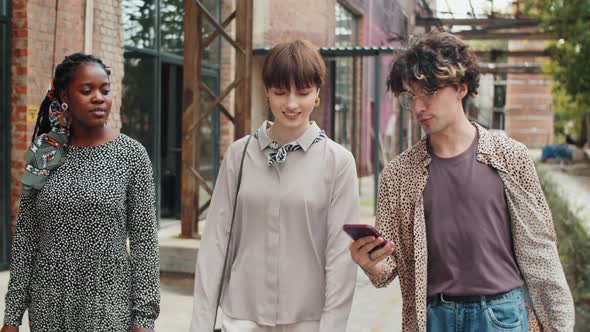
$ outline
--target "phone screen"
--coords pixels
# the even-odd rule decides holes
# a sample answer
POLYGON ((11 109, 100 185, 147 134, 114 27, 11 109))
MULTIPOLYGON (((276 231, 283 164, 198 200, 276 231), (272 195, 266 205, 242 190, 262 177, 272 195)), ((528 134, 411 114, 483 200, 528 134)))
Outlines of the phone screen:
MULTIPOLYGON (((375 228, 369 225, 361 224, 343 224, 343 230, 355 241, 361 238, 368 236, 373 236, 376 238, 383 237, 375 228)), ((369 254, 375 251, 384 247, 388 240, 378 245, 369 252, 369 254)))

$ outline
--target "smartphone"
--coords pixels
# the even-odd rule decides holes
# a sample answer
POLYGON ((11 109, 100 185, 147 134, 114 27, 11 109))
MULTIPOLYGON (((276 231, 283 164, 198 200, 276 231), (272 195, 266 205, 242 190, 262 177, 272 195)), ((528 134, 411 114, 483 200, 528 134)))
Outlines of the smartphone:
MULTIPOLYGON (((355 241, 361 238, 368 236, 372 236, 376 238, 383 237, 375 228, 369 225, 363 224, 343 224, 343 230, 355 241)), ((369 252, 369 254, 385 246, 388 240, 385 241, 378 245, 369 252)))

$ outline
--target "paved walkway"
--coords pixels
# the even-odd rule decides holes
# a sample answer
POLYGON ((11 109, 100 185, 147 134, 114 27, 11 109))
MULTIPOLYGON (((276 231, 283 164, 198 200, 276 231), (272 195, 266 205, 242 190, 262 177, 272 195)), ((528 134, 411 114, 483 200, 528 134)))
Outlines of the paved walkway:
POLYGON ((586 223, 586 227, 590 232, 590 161, 583 161, 570 164, 563 167, 556 163, 538 163, 538 168, 540 172, 544 172, 548 177, 556 186, 559 193, 569 204, 571 209, 580 219, 586 223))
MULTIPOLYGON (((386 289, 375 289, 370 283, 364 273, 359 271, 353 304, 347 332, 394 332, 401 331, 401 296, 397 279, 386 289)), ((185 274, 172 274, 166 273, 161 278, 161 313, 159 318, 156 322, 156 331, 161 332, 187 332, 189 328, 192 308, 192 299, 193 277, 185 274)), ((1 294, 0 311, 3 315, 5 305, 4 298, 8 283, 9 272, 0 272, 0 290, 1 294)), ((30 332, 26 312, 20 332, 30 332)))

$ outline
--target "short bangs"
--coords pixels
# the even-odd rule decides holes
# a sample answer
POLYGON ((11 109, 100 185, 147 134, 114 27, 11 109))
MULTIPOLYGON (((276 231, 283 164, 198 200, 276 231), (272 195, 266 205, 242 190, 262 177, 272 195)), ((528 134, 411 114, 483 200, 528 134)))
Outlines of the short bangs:
POLYGON ((299 90, 314 87, 320 88, 323 85, 326 73, 326 66, 318 50, 310 42, 303 40, 295 40, 297 41, 282 43, 274 46, 266 58, 263 66, 262 75, 264 84, 267 89, 271 88, 290 89, 293 84, 299 90))

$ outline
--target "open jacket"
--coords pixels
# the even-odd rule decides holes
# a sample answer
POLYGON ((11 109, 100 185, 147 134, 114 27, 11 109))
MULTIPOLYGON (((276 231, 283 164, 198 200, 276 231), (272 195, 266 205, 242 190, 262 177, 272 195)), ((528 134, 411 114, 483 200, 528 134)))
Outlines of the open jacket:
MULTIPOLYGON (((515 257, 534 307, 534 313, 530 311, 531 330, 558 331, 572 331, 574 324, 574 309, 573 300, 560 261, 556 245, 556 238, 551 213, 546 202, 532 161, 525 145, 504 136, 492 134, 475 123, 479 136, 476 161, 489 165, 497 171, 504 185, 506 199, 510 215, 515 257)), ((385 238, 396 243, 396 255, 385 259, 384 269, 376 275, 368 275, 375 287, 384 287, 399 275, 403 304, 403 331, 426 331, 427 303, 427 246, 423 196, 423 192, 428 180, 428 166, 431 161, 425 138, 390 162, 381 174, 378 197, 376 225, 385 238)))

